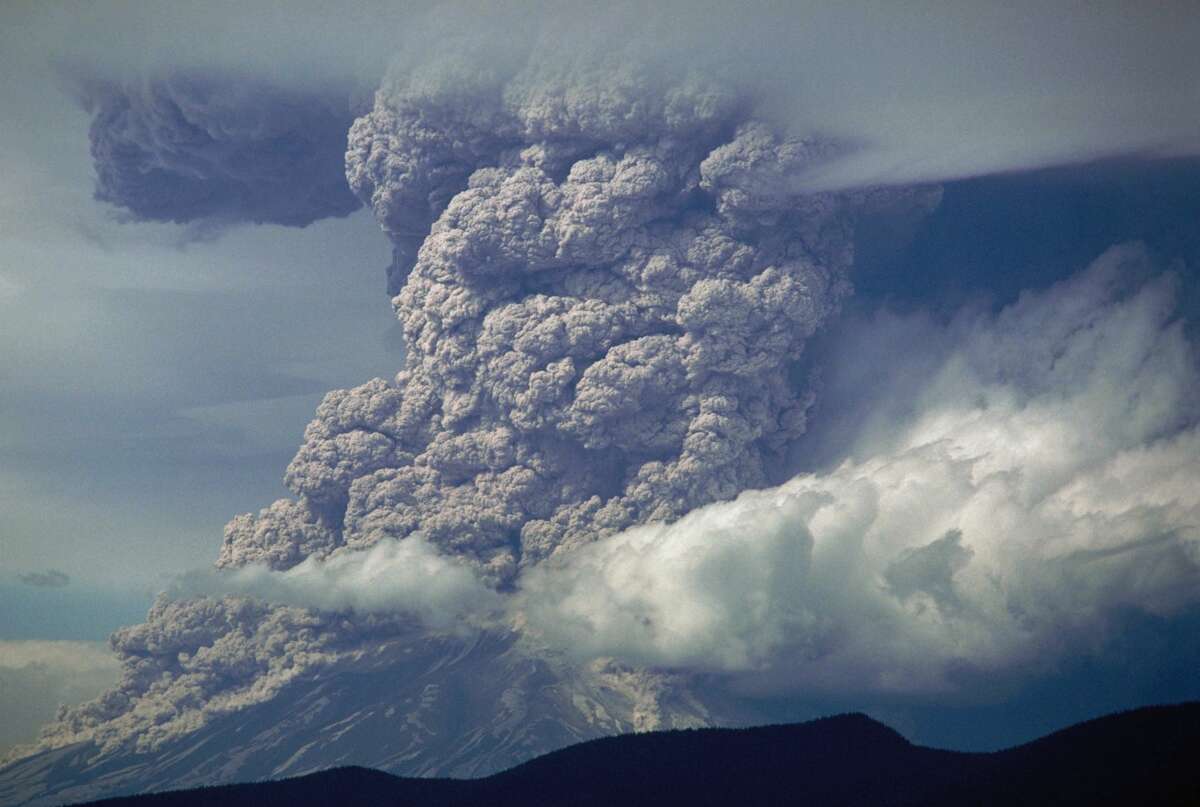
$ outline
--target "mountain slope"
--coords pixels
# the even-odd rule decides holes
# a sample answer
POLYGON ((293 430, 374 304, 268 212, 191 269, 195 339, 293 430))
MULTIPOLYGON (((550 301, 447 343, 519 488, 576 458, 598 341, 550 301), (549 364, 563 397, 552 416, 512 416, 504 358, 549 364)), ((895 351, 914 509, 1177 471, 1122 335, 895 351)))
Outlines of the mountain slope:
POLYGON ((1023 746, 988 754, 950 752, 913 745, 891 729, 862 715, 845 715, 802 724, 744 729, 707 729, 649 733, 589 741, 542 757, 499 774, 476 780, 403 779, 363 768, 344 768, 279 782, 229 786, 103 801, 104 807, 198 807, 208 805, 420 804, 429 807, 457 807, 463 805, 635 805, 690 804, 920 805, 1095 804, 1183 805, 1200 803, 1200 772, 1193 760, 1200 745, 1200 703, 1137 710, 1080 724, 1023 746))
POLYGON ((135 793, 296 776, 341 766, 363 766, 410 776, 482 777, 582 740, 639 730, 754 722, 727 705, 703 703, 667 676, 607 667, 560 664, 542 654, 534 654, 509 635, 483 633, 469 640, 439 636, 385 646, 371 659, 360 658, 346 669, 327 668, 292 682, 279 696, 217 717, 177 738, 152 748, 102 747, 91 741, 36 753, 0 768, 0 805, 49 805, 135 793))

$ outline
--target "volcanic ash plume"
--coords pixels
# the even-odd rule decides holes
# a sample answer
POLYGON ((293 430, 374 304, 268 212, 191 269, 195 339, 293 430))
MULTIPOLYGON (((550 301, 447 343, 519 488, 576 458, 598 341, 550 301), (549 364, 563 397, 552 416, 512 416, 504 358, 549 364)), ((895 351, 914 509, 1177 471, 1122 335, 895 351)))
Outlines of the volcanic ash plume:
MULTIPOLYGON (((371 207, 396 246, 388 277, 409 349, 406 366, 393 385, 380 380, 328 394, 285 478, 298 498, 231 522, 218 564, 226 567, 259 560, 283 569, 310 555, 416 535, 475 562, 496 582, 507 583, 520 568, 635 524, 676 519, 691 509, 768 483, 785 444, 803 431, 812 394, 788 375, 808 339, 851 289, 845 277, 852 258, 850 212, 896 199, 882 194, 805 194, 803 173, 831 153, 823 143, 783 137, 750 117, 731 91, 692 75, 669 81, 609 59, 582 59, 562 65, 529 64, 505 81, 467 64, 439 64, 389 75, 371 111, 352 126, 346 164, 351 187, 371 207)), ((937 194, 910 194, 912 204, 929 207, 937 194)))
MULTIPOLYGON (((674 521, 695 508, 782 480, 784 448, 804 430, 813 395, 795 369, 805 343, 848 295, 854 217, 862 211, 931 209, 938 191, 806 193, 805 173, 837 154, 825 141, 788 135, 752 118, 750 102, 704 76, 638 67, 621 54, 539 57, 507 69, 504 61, 441 60, 392 70, 377 93, 374 108, 351 127, 345 165, 351 188, 372 209, 395 246, 389 281, 408 346, 405 367, 392 384, 379 379, 325 396, 285 477, 295 496, 229 523, 217 566, 256 569, 238 585, 252 589, 268 569, 297 571, 270 589, 292 603, 306 580, 331 587, 323 603, 366 603, 353 590, 359 572, 326 574, 311 564, 381 546, 380 566, 411 556, 393 543, 419 542, 505 592, 521 570, 551 559, 556 566, 580 547, 638 524, 674 521)), ((119 690, 66 714, 44 743, 51 746, 93 737, 111 751, 131 742, 144 752, 196 730, 213 717, 265 701, 316 670, 352 663, 373 643, 404 634, 412 625, 397 615, 316 616, 293 605, 267 606, 231 597, 162 602, 144 624, 113 639, 127 670, 119 690)), ((589 732, 673 725, 673 713, 638 696, 603 709, 611 717, 578 716, 589 732)), ((609 685, 579 685, 594 695, 609 685)))
POLYGON ((360 207, 341 176, 340 157, 351 115, 347 98, 334 93, 324 96, 288 90, 252 81, 177 72, 167 77, 121 81, 84 81, 78 91, 93 117, 90 131, 91 151, 96 171, 95 198, 128 210, 134 219, 183 223, 192 221, 269 223, 303 227, 320 218, 345 216, 360 207))

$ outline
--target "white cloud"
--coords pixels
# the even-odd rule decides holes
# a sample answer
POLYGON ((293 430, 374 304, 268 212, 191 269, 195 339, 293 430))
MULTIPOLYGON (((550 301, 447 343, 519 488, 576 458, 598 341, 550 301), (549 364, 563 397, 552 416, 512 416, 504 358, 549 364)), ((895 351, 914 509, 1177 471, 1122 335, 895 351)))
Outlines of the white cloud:
MULTIPOLYGON (((542 565, 522 579, 522 608, 531 628, 580 656, 612 656, 642 664, 751 672, 760 686, 817 691, 928 692, 957 688, 974 673, 1024 675, 1046 670, 1065 656, 1102 646, 1109 617, 1126 605, 1168 615, 1200 599, 1200 432, 1195 425, 1199 374, 1194 350, 1173 314, 1175 284, 1171 275, 1149 276, 1140 249, 1114 248, 1083 273, 1042 293, 1030 293, 998 314, 966 311, 932 340, 894 344, 923 375, 917 386, 901 375, 870 391, 870 415, 853 459, 826 473, 804 474, 775 489, 743 493, 736 501, 700 508, 672 525, 645 525, 591 545, 556 566, 542 565)), ((896 320, 880 319, 877 337, 896 332, 896 320)))
POLYGON ((353 611, 366 614, 402 611, 416 615, 430 628, 451 628, 470 618, 480 617, 501 606, 501 597, 482 582, 464 561, 442 554, 420 536, 414 536, 402 541, 383 539, 364 552, 343 552, 324 559, 314 556, 285 571, 276 571, 262 564, 251 564, 233 569, 196 571, 179 578, 172 593, 177 596, 247 594, 275 603, 334 611, 353 611))

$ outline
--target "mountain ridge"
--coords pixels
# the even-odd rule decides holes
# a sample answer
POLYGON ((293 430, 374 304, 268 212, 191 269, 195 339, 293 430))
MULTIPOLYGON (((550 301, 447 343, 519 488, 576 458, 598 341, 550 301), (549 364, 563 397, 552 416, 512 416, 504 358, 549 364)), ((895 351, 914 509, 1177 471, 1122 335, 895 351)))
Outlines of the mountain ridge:
POLYGON ((1200 745, 1200 701, 1128 710, 1075 724, 1027 743, 994 752, 960 752, 915 745, 893 729, 861 713, 848 713, 807 722, 737 729, 701 728, 629 734, 591 740, 549 753, 499 773, 479 779, 407 779, 368 768, 342 767, 290 779, 83 802, 76 807, 200 807, 207 805, 421 804, 427 807, 527 804, 766 804, 799 803, 808 805, 1095 804, 1186 804, 1200 802, 1200 771, 1191 759, 1200 745))

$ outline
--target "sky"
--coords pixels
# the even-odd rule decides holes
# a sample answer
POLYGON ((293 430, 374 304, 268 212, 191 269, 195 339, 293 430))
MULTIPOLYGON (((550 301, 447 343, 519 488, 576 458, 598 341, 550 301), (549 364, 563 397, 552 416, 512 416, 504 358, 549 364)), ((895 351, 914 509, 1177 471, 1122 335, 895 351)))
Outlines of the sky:
POLYGON ((86 113, 63 88, 51 65, 6 46, 5 106, 20 111, 5 134, 2 281, 5 398, 3 420, 5 571, 55 567, 84 584, 127 587, 132 564, 140 589, 159 584, 163 573, 212 560, 212 538, 232 512, 248 508, 279 487, 277 477, 324 390, 395 369, 401 352, 387 299, 380 292, 389 249, 378 229, 362 212, 303 230, 270 225, 226 228, 218 237, 181 225, 131 222, 93 200, 86 113))
MULTIPOLYGON (((1041 579, 1030 568, 1043 553, 1116 552, 1147 539, 1136 501, 1106 515, 1094 501, 1130 462, 1145 493, 1192 479, 1197 387, 1194 347, 1200 253, 1200 83, 1193 50, 1200 24, 1187 3, 925 4, 750 4, 735 16, 706 4, 666 4, 624 48, 662 70, 717 70, 766 124, 831 143, 836 159, 793 159, 792 141, 771 142, 782 173, 739 174, 738 153, 697 166, 732 217, 811 193, 873 186, 942 188, 937 203, 896 202, 858 227, 852 294, 829 290, 831 313, 792 318, 804 350, 792 372, 821 374, 807 426, 765 477, 735 487, 767 489, 763 499, 699 498, 677 527, 646 527, 640 515, 559 566, 520 572, 493 546, 463 550, 468 566, 445 565, 432 512, 420 514, 433 542, 376 543, 365 573, 353 554, 280 562, 253 541, 222 550, 224 524, 289 494, 282 478, 300 444, 312 449, 291 488, 324 514, 347 506, 318 465, 342 415, 325 417, 328 444, 303 434, 325 392, 395 375, 405 361, 404 334, 387 296, 409 228, 403 192, 370 196, 395 178, 359 175, 360 208, 342 193, 321 208, 316 175, 341 174, 340 149, 295 135, 365 113, 391 59, 393 110, 426 102, 435 116, 494 80, 517 106, 541 95, 503 73, 534 40, 528 15, 554 17, 542 3, 488 9, 464 2, 423 17, 429 4, 356 3, 337 15, 317 4, 163 6, 113 2, 79 5, 10 4, 0 15, 0 101, 10 113, 0 141, 0 670, 9 744, 29 740, 58 703, 85 700, 115 681, 117 664, 98 644, 118 627, 141 622, 156 592, 256 594, 272 601, 330 609, 411 610, 438 621, 514 609, 549 641, 589 654, 731 675, 735 690, 779 698, 783 715, 868 703, 899 727, 962 746, 995 743, 1129 703, 1200 695, 1185 672, 1200 650, 1186 640, 1197 617, 1193 516, 1184 493, 1159 503, 1157 528, 1189 558, 1178 578, 1149 574, 1166 556, 1140 556, 1105 576, 1064 568, 1041 579), (904 499, 871 523, 843 525, 805 503, 816 496, 853 512, 865 478, 886 492, 894 466, 935 489, 965 491, 924 514, 945 529, 888 542, 913 530, 904 499), (301 153, 273 186, 269 148, 240 178, 227 151, 192 152, 153 127, 166 100, 198 112, 219 143, 276 134, 301 153), (829 581, 888 590, 910 650, 866 650, 873 598, 836 603, 829 581), (128 179, 119 147, 143 137, 179 161, 165 197, 128 179), (806 632, 795 619, 822 612, 855 639, 801 676, 786 673, 837 630, 806 632), (987 590, 987 573, 1029 582, 1024 639, 987 590), (787 592, 795 580, 762 579, 763 569, 793 564, 819 594, 769 596, 757 616, 733 608, 748 591, 787 592), (1078 591, 1090 598, 1064 650, 1049 652, 1067 610, 1055 593, 1078 591), (848 572, 825 549, 848 535, 882 553, 848 572), (104 154, 89 153, 89 125, 124 104, 152 123, 92 131, 104 154), (979 522, 981 512, 1011 512, 1028 554, 979 522), (1056 492, 972 487, 998 468, 1056 492), (966 470, 920 453, 934 443, 986 460, 966 470), (985 673, 1012 691, 1008 710, 977 695, 985 673), (727 588, 712 588, 708 570, 744 558, 727 588), (1041 351, 1053 369, 1042 373, 1014 359, 1041 351), (935 612, 958 632, 948 644, 928 620, 935 612), (764 537, 750 548, 727 543, 738 530, 764 537), (202 216, 160 200, 199 199, 202 216), (1146 394, 1132 397, 1113 381, 1132 377, 1146 394), (1094 518, 1086 537, 1063 511, 1094 518), (486 67, 454 71, 464 51, 486 67), (828 685, 861 677, 858 695, 828 685), (638 633, 647 613, 666 633, 638 633), (495 587, 521 593, 497 606, 495 587), (236 573, 205 571, 218 557, 236 573), (945 711, 960 698, 976 711, 945 711), (744 200, 749 184, 769 198, 744 200)), ((551 38, 566 51, 588 29, 587 49, 612 47, 637 8, 623 6, 596 29, 587 11, 558 12, 551 38)), ((589 438, 625 449, 629 437, 594 418, 589 438)), ((353 479, 404 465, 393 458, 352 469, 353 479)), ((543 144, 526 108, 519 146, 543 144)), ((510 146, 481 139, 482 165, 510 146)), ((463 201, 461 231, 482 240, 463 201)), ((698 300, 695 333, 711 326, 698 300)), ((464 112, 452 125, 488 127, 464 112)), ((671 409, 647 392, 647 412, 671 409)))
MULTIPOLYGON (((155 594, 179 571, 213 562, 223 526, 236 513, 252 510, 283 492, 281 473, 324 391, 376 375, 391 376, 403 355, 383 286, 389 250, 386 240, 365 212, 299 229, 271 225, 224 228, 219 236, 177 224, 129 222, 93 199, 86 113, 61 83, 55 61, 70 44, 41 25, 8 24, 38 16, 34 3, 5 6, 2 103, 12 112, 4 129, 0 210, 0 384, 0 613, 0 642, 43 641, 42 645, 4 645, 4 668, 26 669, 27 655, 43 650, 59 661, 66 656, 42 640, 102 643, 115 628, 141 621, 155 594), (47 574, 59 576, 60 586, 36 582, 47 574)), ((81 645, 85 680, 77 693, 58 682, 19 716, 10 714, 31 690, 6 681, 5 725, 21 727, 0 744, 29 740, 60 703, 93 696, 114 680, 117 667, 92 644, 81 645)))

